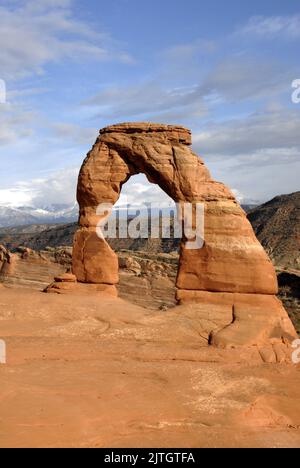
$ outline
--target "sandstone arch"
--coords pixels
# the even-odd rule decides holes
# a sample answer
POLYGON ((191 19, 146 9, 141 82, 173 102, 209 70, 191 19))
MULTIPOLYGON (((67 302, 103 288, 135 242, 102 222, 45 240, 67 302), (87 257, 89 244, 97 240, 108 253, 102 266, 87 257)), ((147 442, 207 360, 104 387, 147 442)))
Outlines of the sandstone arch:
POLYGON ((277 282, 274 268, 263 249, 255 237, 251 226, 230 190, 220 183, 213 181, 208 170, 201 159, 191 150, 191 131, 182 127, 152 124, 119 124, 100 130, 100 135, 84 162, 80 172, 78 186, 78 200, 80 207, 80 228, 75 236, 74 249, 73 271, 79 282, 106 285, 114 285, 118 283, 118 265, 117 258, 106 242, 97 237, 96 228, 100 218, 96 214, 97 206, 102 203, 117 203, 123 184, 127 182, 131 176, 140 173, 145 174, 150 182, 158 184, 175 202, 205 202, 205 246, 200 250, 186 250, 183 242, 177 281, 179 299, 193 295, 198 291, 272 295, 277 293, 277 282))
POLYGON ((194 326, 199 328, 199 335, 208 336, 208 344, 222 348, 248 347, 251 359, 253 349, 266 362, 280 362, 290 359, 290 344, 297 335, 288 315, 276 296, 278 288, 275 270, 269 258, 256 238, 249 221, 230 190, 221 183, 215 182, 203 162, 191 149, 191 132, 183 127, 143 123, 113 125, 101 130, 98 139, 84 161, 79 175, 77 196, 80 207, 79 228, 74 238, 73 261, 73 274, 63 275, 47 288, 45 292, 61 294, 71 292, 78 294, 103 293, 117 296, 118 270, 118 258, 106 242, 97 236, 96 228, 100 218, 96 213, 98 205, 104 203, 114 204, 118 200, 123 185, 133 174, 144 173, 150 182, 156 183, 176 202, 202 202, 205 207, 205 246, 197 250, 187 250, 185 238, 182 243, 177 282, 177 298, 183 309, 179 309, 184 314, 194 313, 197 318, 194 326))

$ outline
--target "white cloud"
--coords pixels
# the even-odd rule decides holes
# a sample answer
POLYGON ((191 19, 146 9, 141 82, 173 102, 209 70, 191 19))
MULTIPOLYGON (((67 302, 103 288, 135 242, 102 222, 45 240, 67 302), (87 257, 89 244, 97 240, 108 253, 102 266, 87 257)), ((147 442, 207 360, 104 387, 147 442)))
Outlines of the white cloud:
POLYGON ((11 207, 26 206, 31 203, 32 199, 31 193, 26 191, 25 189, 17 188, 12 188, 10 189, 0 189, 0 206, 11 207))
MULTIPOLYGON (((18 207, 23 206, 30 206, 34 208, 40 208, 52 205, 62 204, 71 205, 75 204, 76 198, 76 191, 79 168, 67 168, 62 171, 53 173, 41 178, 34 179, 30 181, 21 181, 15 184, 13 188, 0 189, 0 206, 18 207)), ((156 184, 150 184, 144 175, 133 176, 123 187, 120 198, 116 206, 121 208, 128 204, 137 209, 142 205, 151 203, 162 208, 171 207, 174 203, 156 184)))
POLYGON ((251 199, 252 198, 247 198, 244 193, 237 189, 232 189, 231 187, 231 190, 239 203, 242 205, 259 205, 260 203, 260 201, 251 199))
POLYGON ((285 163, 299 157, 300 153, 300 114, 298 110, 276 110, 253 114, 245 118, 238 118, 223 122, 212 122, 207 125, 199 132, 194 134, 193 140, 195 146, 202 154, 221 158, 228 157, 235 157, 248 162, 250 154, 260 164, 266 164, 270 162, 285 163))
POLYGON ((61 0, 25 1, 19 0, 12 2, 6 2, 0 8, 0 47, 1 78, 8 79, 18 79, 25 75, 35 73, 42 73, 45 65, 50 62, 56 62, 60 60, 84 60, 88 59, 101 60, 117 60, 130 63, 131 57, 120 49, 118 44, 111 39, 108 35, 97 31, 87 24, 74 18, 72 11, 72 2, 67 0, 61 0))
POLYGON ((62 171, 50 174, 47 176, 40 178, 33 179, 29 181, 20 181, 15 183, 14 187, 0 190, 0 205, 13 207, 26 206, 30 206, 35 208, 39 208, 53 204, 66 204, 68 205, 75 204, 76 196, 76 190, 79 168, 67 168, 62 171))
POLYGON ((108 88, 102 91, 97 95, 82 104, 86 106, 96 107, 99 114, 102 118, 110 119, 131 118, 142 118, 145 120, 156 118, 166 118, 166 113, 169 120, 175 120, 176 115, 187 116, 196 115, 199 117, 205 115, 206 109, 202 97, 195 96, 194 87, 183 87, 168 89, 162 86, 157 79, 123 88, 118 86, 108 88))
MULTIPOLYGON (((97 121, 134 120, 157 120, 188 125, 202 129, 194 133, 195 148, 214 165, 218 165, 219 178, 236 188, 239 199, 280 191, 288 185, 289 177, 297 177, 288 173, 289 167, 296 168, 300 153, 299 127, 300 115, 298 108, 284 110, 275 108, 269 111, 238 117, 245 100, 253 109, 274 98, 278 100, 283 92, 291 93, 290 83, 298 74, 290 67, 267 60, 258 60, 257 49, 252 57, 247 53, 235 54, 242 36, 246 38, 247 44, 258 45, 254 38, 270 38, 281 37, 293 39, 300 36, 299 15, 285 17, 255 17, 239 30, 233 47, 232 37, 224 39, 225 44, 199 40, 192 43, 176 45, 159 54, 160 64, 148 79, 125 86, 120 85, 119 79, 84 103, 87 108, 80 110, 80 119, 90 118, 91 113, 97 113, 97 121), (266 191, 256 188, 256 170, 266 191), (262 174, 267 175, 268 171, 275 175, 264 184, 262 174), (208 123, 196 123, 210 115, 212 120, 208 123), (242 179, 241 170, 252 172, 253 178, 247 173, 242 179), (212 56, 218 46, 218 56, 212 56), (228 120, 220 122, 220 115, 228 120), (229 120, 229 115, 238 115, 229 120)), ((78 60, 82 62, 86 59, 132 61, 131 57, 122 51, 122 47, 109 37, 74 16, 71 0, 2 0, 0 8, 0 47, 1 78, 17 79, 28 74, 43 73, 47 64, 65 60, 78 60)), ((0 145, 18 143, 18 157, 15 147, 11 148, 14 178, 22 178, 23 159, 27 170, 25 177, 33 177, 32 181, 17 183, 10 189, 10 181, 4 181, 0 195, 5 202, 31 204, 41 206, 59 202, 68 204, 74 202, 79 167, 63 170, 64 166, 71 166, 80 162, 79 145, 92 145, 99 129, 82 127, 74 123, 62 122, 74 110, 66 107, 54 123, 24 107, 8 104, 0 107, 0 145), (62 171, 47 175, 49 167, 62 171), (44 170, 45 176, 37 178, 44 170)), ((144 179, 132 179, 124 188, 123 194, 134 200, 169 202, 157 186, 147 186, 144 179)), ((19 81, 13 92, 11 82, 8 91, 9 101, 39 92, 33 81, 32 88, 21 89, 19 81)))
POLYGON ((285 16, 269 16, 271 17, 258 16, 252 17, 245 26, 241 27, 238 31, 238 34, 246 36, 262 38, 263 39, 272 39, 277 37, 281 39, 283 38, 294 39, 298 39, 300 36, 300 14, 285 16))
POLYGON ((35 113, 31 111, 25 109, 21 107, 16 107, 9 104, 0 104, 0 146, 14 143, 23 138, 28 138, 33 135, 32 123, 35 119, 35 113))
MULTIPOLYGON (((8 102, 0 105, 0 146, 19 144, 21 140, 26 139, 28 143, 34 146, 40 144, 64 147, 67 145, 77 146, 90 145, 95 141, 99 133, 99 129, 88 127, 66 122, 51 122, 42 114, 33 111, 21 104, 12 104, 8 102), (42 130, 51 136, 41 136, 38 130, 42 130)), ((34 94, 38 90, 31 90, 34 94)))
POLYGON ((23 186, 25 189, 31 187, 32 191, 32 204, 36 207, 40 207, 55 204, 71 204, 75 203, 76 197, 76 190, 79 168, 67 168, 58 173, 54 173, 44 178, 34 180, 29 183, 24 183, 23 186))
POLYGON ((168 86, 157 76, 153 79, 125 87, 111 86, 104 89, 96 95, 87 100, 82 104, 93 111, 93 107, 97 109, 97 117, 108 120, 156 120, 168 123, 186 123, 196 119, 202 118, 222 105, 233 103, 239 105, 244 101, 266 100, 274 97, 278 98, 284 92, 290 93, 290 86, 296 72, 293 68, 287 69, 280 63, 273 61, 264 62, 254 57, 232 56, 223 59, 216 64, 202 78, 198 78, 198 82, 180 86, 168 86))
POLYGON ((266 201, 279 194, 288 193, 299 190, 300 153, 300 115, 298 110, 288 110, 273 107, 275 109, 221 122, 211 122, 205 126, 198 132, 194 132, 194 148, 206 161, 214 178, 223 182, 237 190, 238 199, 244 203, 248 203, 254 199, 260 202, 266 201))
POLYGON ((226 58, 219 62, 200 85, 195 93, 204 96, 214 95, 226 101, 239 103, 243 100, 265 99, 274 96, 278 96, 285 90, 289 90, 291 81, 295 75, 296 71, 282 67, 282 64, 271 60, 265 61, 260 60, 256 57, 231 56, 226 58))
POLYGON ((79 126, 79 125, 67 123, 53 123, 55 124, 50 124, 50 128, 58 139, 65 141, 68 140, 74 144, 81 145, 92 145, 96 139, 99 133, 99 130, 94 128, 88 128, 79 126))
POLYGON ((215 52, 217 49, 217 45, 215 41, 211 40, 198 39, 193 42, 189 43, 178 44, 163 51, 161 55, 164 60, 173 61, 179 61, 181 62, 189 60, 194 60, 195 56, 198 56, 202 54, 209 54, 215 52))
POLYGON ((150 203, 157 207, 163 208, 167 208, 174 205, 173 201, 158 185, 149 183, 145 175, 138 175, 130 178, 130 180, 123 186, 120 198, 116 206, 118 208, 126 207, 127 204, 134 208, 138 208, 142 205, 144 206, 150 203))

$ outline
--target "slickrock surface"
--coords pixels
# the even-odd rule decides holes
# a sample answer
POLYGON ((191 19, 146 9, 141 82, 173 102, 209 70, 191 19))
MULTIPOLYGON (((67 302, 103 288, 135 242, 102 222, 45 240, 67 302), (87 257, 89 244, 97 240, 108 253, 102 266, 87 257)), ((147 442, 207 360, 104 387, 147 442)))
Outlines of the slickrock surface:
POLYGON ((18 253, 7 252, 1 268, 1 259, 0 262, 0 282, 4 282, 6 286, 27 288, 41 290, 45 288, 54 279, 52 278, 65 273, 68 263, 70 264, 71 258, 71 254, 64 249, 57 249, 54 255, 51 251, 37 252, 27 248, 20 248, 18 253))
POLYGON ((286 352, 287 363, 265 364, 261 356, 269 353, 254 346, 232 349, 220 349, 208 345, 210 331, 223 329, 232 319, 230 307, 215 305, 213 309, 202 303, 181 306, 167 312, 152 312, 120 300, 98 295, 81 296, 46 294, 21 289, 15 290, 2 287, 0 295, 0 337, 7 342, 7 365, 0 365, 0 447, 234 447, 300 447, 300 366, 291 364, 290 350, 282 345, 281 352, 286 352))
MULTIPOLYGON (((73 275, 65 272, 70 270, 72 265, 72 248, 62 247, 56 249, 50 248, 44 251, 36 252, 26 248, 20 248, 18 252, 13 254, 3 247, 0 247, 0 254, 2 255, 0 280, 6 287, 21 288, 27 288, 39 291, 46 289, 52 293, 63 294, 71 292, 73 294, 86 292, 86 294, 105 291, 114 296, 118 296, 115 286, 94 284, 86 285, 77 283, 77 278, 73 275)), ((169 308, 176 305, 175 296, 176 292, 175 283, 179 256, 166 254, 134 253, 125 251, 119 253, 120 280, 117 286, 119 296, 134 304, 154 310, 169 308)))
MULTIPOLYGON (((178 256, 175 252, 171 254, 142 252, 122 251, 117 253, 119 258, 119 274, 120 280, 117 286, 119 297, 133 304, 153 310, 164 310, 176 306, 176 290, 175 286, 178 264, 178 256)), ((105 290, 116 297, 116 291, 114 286, 93 285, 87 286, 78 284, 75 276, 64 272, 71 269, 72 260, 71 249, 67 247, 61 247, 56 249, 50 248, 39 253, 23 248, 18 254, 13 254, 2 247, 2 271, 0 279, 6 286, 17 288, 28 288, 42 291, 47 287, 51 292, 63 294, 71 292, 73 283, 73 294, 87 290, 95 292, 105 290)), ((282 301, 292 320, 297 332, 300 333, 299 311, 300 307, 300 280, 298 271, 278 271, 280 291, 279 297, 282 301)), ((196 299, 196 292, 182 291, 183 297, 196 299)), ((278 310, 278 302, 270 298, 269 302, 278 310)), ((227 297, 238 297, 231 295, 227 293, 227 297)), ((202 297, 199 291, 197 296, 202 297)), ((233 300, 231 306, 235 306, 233 300)), ((252 296, 254 301, 256 296, 252 296)))

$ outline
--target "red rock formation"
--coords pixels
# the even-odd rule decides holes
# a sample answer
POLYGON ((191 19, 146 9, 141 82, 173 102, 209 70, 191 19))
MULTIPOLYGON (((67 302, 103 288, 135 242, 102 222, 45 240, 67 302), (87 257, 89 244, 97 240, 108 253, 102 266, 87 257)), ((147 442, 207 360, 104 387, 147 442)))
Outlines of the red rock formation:
POLYGON ((16 288, 26 288, 39 290, 43 290, 49 283, 54 276, 56 278, 64 272, 66 268, 66 265, 60 263, 47 252, 36 252, 26 248, 19 248, 17 253, 12 253, 0 246, 0 282, 4 282, 5 286, 16 288))
POLYGON ((10 264, 11 260, 11 255, 6 248, 2 245, 0 245, 0 275, 3 274, 4 274, 4 269, 10 264))
POLYGON ((97 206, 103 203, 117 203, 123 185, 133 174, 144 173, 150 181, 156 183, 176 202, 205 203, 205 247, 199 250, 187 250, 183 242, 177 285, 179 289, 240 293, 277 294, 277 285, 275 271, 270 261, 256 238, 243 210, 238 205, 232 193, 223 185, 212 180, 208 170, 200 158, 190 150, 191 132, 183 127, 147 124, 125 124, 114 126, 101 130, 99 138, 83 164, 78 181, 78 199, 80 206, 80 229, 75 236, 73 270, 79 282, 107 284, 116 284, 118 280, 118 265, 116 257, 106 242, 97 237, 95 229, 100 219, 96 214, 97 206))
MULTIPOLYGON (((118 262, 117 257, 106 241, 97 236, 96 227, 103 217, 97 215, 97 207, 103 203, 115 204, 119 198, 123 184, 127 182, 131 176, 141 173, 145 174, 150 182, 158 184, 176 203, 190 202, 194 206, 201 201, 205 207, 205 243, 201 249, 191 250, 187 249, 187 239, 183 239, 177 280, 178 296, 181 302, 203 301, 202 293, 206 291, 217 293, 216 299, 222 302, 225 293, 229 294, 232 309, 237 304, 246 302, 249 306, 241 308, 251 315, 251 311, 266 318, 266 313, 271 315, 280 309, 278 316, 288 319, 286 313, 273 297, 278 291, 277 279, 273 265, 262 247, 256 238, 249 221, 230 190, 222 184, 214 181, 204 163, 191 149, 191 131, 182 127, 143 123, 115 125, 101 130, 100 135, 84 162, 80 172, 78 184, 78 200, 80 207, 80 228, 75 235, 73 257, 73 272, 79 283, 84 283, 114 287, 118 282, 118 262), (266 300, 259 300, 260 296, 266 296, 266 300)), ((233 346, 237 343, 249 345, 249 335, 236 339, 236 325, 232 325, 234 334, 227 332, 213 340, 217 346, 233 346)), ((250 341, 261 340, 260 326, 258 325, 250 341)), ((263 332, 264 340, 272 333, 272 326, 268 321, 267 332, 263 332)), ((288 334, 280 318, 281 339, 288 334)), ((291 332, 292 327, 289 322, 287 329, 291 332)))

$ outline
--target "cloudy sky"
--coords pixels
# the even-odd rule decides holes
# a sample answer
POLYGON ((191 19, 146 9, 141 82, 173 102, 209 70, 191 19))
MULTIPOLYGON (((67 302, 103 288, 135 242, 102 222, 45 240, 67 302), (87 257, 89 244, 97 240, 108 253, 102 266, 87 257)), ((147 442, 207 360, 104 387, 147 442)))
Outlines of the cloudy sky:
MULTIPOLYGON (((182 124, 193 129, 194 148, 205 160, 215 178, 230 185, 243 201, 265 201, 276 195, 299 190, 300 156, 300 105, 292 102, 292 82, 300 77, 300 0, 254 0, 250 1, 230 0, 150 0, 38 0, 0 0, 0 204, 43 206, 55 203, 74 203, 76 179, 82 161, 95 139, 100 128, 109 124, 126 121, 153 121, 182 124), (4 81, 6 86, 6 103, 3 99, 4 81)), ((145 186, 145 179, 139 176, 128 183, 124 193, 141 194, 152 199, 160 197, 160 191, 145 186)))

